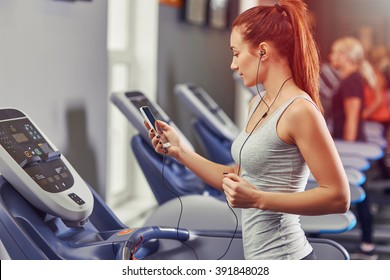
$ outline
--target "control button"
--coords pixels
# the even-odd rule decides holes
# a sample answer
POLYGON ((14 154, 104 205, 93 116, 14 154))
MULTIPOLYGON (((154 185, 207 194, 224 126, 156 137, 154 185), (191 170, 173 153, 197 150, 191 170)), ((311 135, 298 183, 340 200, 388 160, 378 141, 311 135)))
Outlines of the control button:
POLYGON ((59 151, 51 151, 47 153, 47 156, 46 161, 49 161, 54 160, 60 158, 61 154, 59 151))
POLYGON ((78 195, 74 193, 70 193, 68 196, 74 201, 78 204, 81 205, 85 204, 85 200, 84 202, 78 195))
POLYGON ((30 157, 28 158, 32 157, 32 153, 30 151, 26 150, 27 151, 24 151, 25 156, 30 157))
POLYGON ((38 164, 41 160, 42 159, 38 156, 33 156, 29 157, 23 160, 21 164, 20 162, 20 166, 23 168, 25 168, 38 164))
POLYGON ((36 182, 41 186, 43 186, 47 184, 48 183, 47 179, 42 179, 36 182))
POLYGON ((47 154, 51 152, 53 150, 49 147, 48 143, 39 143, 38 145, 43 151, 43 152, 47 154))
POLYGON ((40 180, 46 178, 45 175, 37 173, 37 175, 36 173, 33 177, 36 179, 34 180, 40 180))

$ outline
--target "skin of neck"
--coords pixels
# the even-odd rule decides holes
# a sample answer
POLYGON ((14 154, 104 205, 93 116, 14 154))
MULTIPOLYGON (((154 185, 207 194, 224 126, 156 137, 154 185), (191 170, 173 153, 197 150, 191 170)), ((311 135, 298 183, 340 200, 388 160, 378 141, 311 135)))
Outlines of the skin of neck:
POLYGON ((280 89, 282 84, 289 78, 293 76, 290 68, 287 62, 275 62, 269 61, 269 66, 266 71, 264 79, 262 83, 266 91, 265 100, 269 102, 274 100, 280 89))

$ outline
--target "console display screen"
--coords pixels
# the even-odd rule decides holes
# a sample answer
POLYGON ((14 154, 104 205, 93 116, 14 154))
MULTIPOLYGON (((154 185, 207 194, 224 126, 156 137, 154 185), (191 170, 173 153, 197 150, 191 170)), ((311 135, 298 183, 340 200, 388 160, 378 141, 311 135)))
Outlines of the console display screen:
POLYGON ((18 144, 19 143, 27 142, 28 140, 27 136, 24 133, 20 132, 22 133, 18 133, 12 134, 12 136, 18 144))
POLYGON ((34 181, 43 189, 49 192, 55 193, 63 191, 69 188, 73 185, 74 181, 68 169, 60 158, 61 156, 60 152, 53 149, 36 128, 28 119, 24 118, 0 122, 0 144, 5 150, 34 181))
POLYGON ((13 120, 9 122, 4 122, 0 123, 0 143, 9 154, 20 164, 24 160, 31 157, 36 156, 44 157, 43 152, 40 146, 44 143, 49 147, 48 151, 54 151, 44 140, 42 136, 32 124, 26 119, 20 119, 18 120, 13 120))

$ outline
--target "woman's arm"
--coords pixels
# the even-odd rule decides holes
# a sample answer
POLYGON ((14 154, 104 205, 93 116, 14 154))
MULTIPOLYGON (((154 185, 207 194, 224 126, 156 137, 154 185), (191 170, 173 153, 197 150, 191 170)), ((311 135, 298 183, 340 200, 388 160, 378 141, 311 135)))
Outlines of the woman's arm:
POLYGON ((356 141, 357 137, 359 120, 360 118, 360 111, 362 104, 362 102, 360 98, 356 97, 349 97, 345 98, 343 106, 344 106, 345 116, 345 121, 343 133, 343 139, 347 141, 356 141))
MULTIPOLYGON (((163 134, 158 139, 151 130, 148 136, 152 139, 152 143, 157 153, 165 153, 164 149, 162 149, 161 144, 158 145, 160 141, 166 142, 168 139, 172 146, 167 151, 167 155, 172 156, 188 168, 209 185, 223 192, 222 183, 222 179, 224 178, 224 174, 229 173, 238 173, 238 165, 233 165, 229 166, 215 163, 201 156, 195 152, 181 144, 176 132, 173 128, 164 122, 160 121, 157 121, 159 126, 163 129, 163 134)), ((254 97, 250 102, 248 112, 249 113, 253 105, 256 101, 258 97, 254 97)), ((145 122, 145 126, 149 129, 149 126, 145 122)))
POLYGON ((234 172, 234 166, 227 166, 213 162, 201 156, 184 145, 180 143, 180 140, 175 130, 170 126, 164 122, 160 121, 157 122, 164 134, 158 136, 154 134, 153 130, 149 130, 149 136, 151 139, 156 152, 174 157, 175 158, 192 171, 204 181, 211 186, 222 191, 222 185, 223 173, 227 173, 234 172), (165 151, 161 144, 168 141, 170 142, 171 146, 165 151))

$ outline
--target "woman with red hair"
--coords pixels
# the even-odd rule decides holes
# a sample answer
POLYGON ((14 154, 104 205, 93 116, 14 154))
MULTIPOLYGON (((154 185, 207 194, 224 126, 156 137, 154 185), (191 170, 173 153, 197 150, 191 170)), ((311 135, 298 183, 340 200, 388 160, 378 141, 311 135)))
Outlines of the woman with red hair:
POLYGON ((349 208, 350 200, 349 185, 340 159, 324 119, 318 93, 319 63, 318 53, 307 18, 307 6, 300 0, 281 0, 278 5, 270 6, 256 6, 240 14, 233 23, 230 46, 233 54, 231 69, 239 73, 246 87, 252 87, 260 83, 266 88, 251 100, 246 126, 239 135, 232 145, 232 154, 235 161, 235 166, 227 166, 211 162, 183 145, 173 128, 161 121, 157 121, 163 132, 156 136, 150 129, 150 137, 156 151, 173 157, 185 165, 211 186, 224 192, 230 207, 242 208, 242 223, 244 252, 247 259, 316 259, 311 246, 307 240, 299 222, 299 215, 320 215, 346 212, 349 208), (310 170, 318 183, 318 187, 305 191, 310 170))

